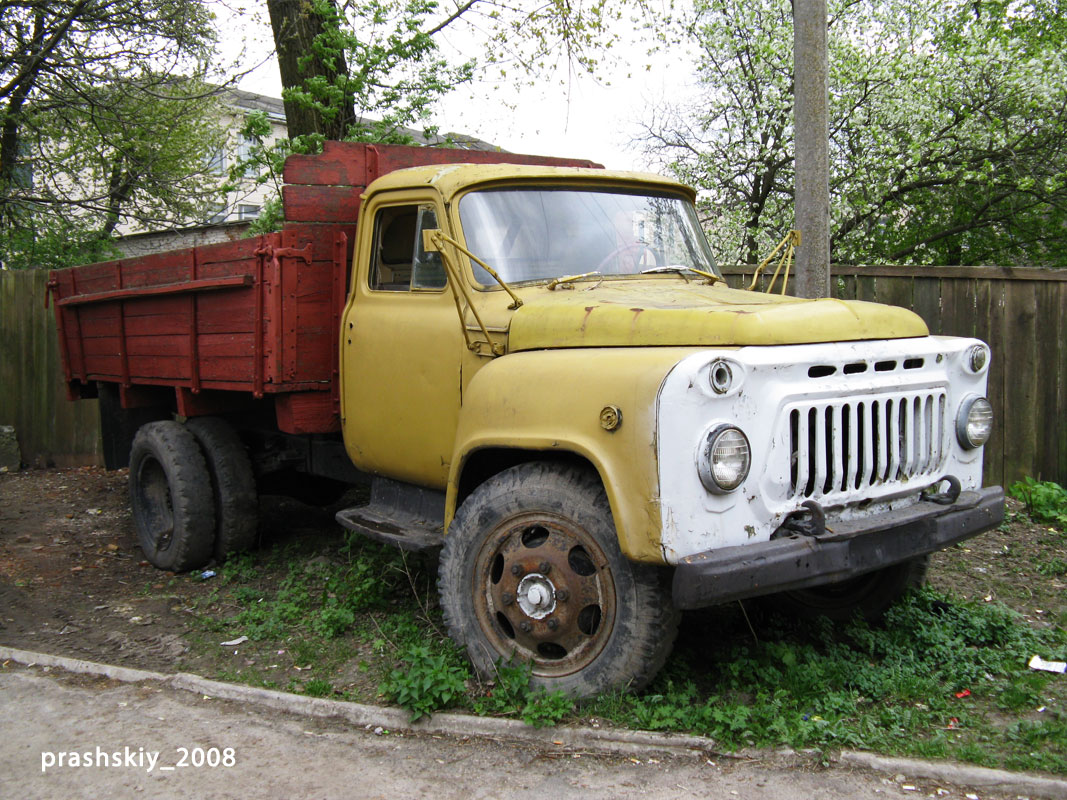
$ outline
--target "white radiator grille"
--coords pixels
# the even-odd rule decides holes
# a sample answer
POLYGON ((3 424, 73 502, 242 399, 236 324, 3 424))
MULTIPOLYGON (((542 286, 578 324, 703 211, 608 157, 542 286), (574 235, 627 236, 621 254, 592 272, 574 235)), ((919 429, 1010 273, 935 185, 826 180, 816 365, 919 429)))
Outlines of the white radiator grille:
POLYGON ((797 404, 788 408, 791 492, 793 498, 818 498, 857 492, 873 486, 905 482, 920 476, 937 476, 945 459, 942 445, 945 432, 946 393, 942 390, 926 391, 828 401, 820 404, 797 404))

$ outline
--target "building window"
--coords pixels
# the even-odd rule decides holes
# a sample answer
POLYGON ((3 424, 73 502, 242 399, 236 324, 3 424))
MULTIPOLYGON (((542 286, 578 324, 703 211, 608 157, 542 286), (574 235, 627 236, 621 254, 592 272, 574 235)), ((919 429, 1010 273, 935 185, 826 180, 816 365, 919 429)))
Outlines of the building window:
POLYGON ((226 159, 225 152, 220 148, 212 153, 208 158, 207 167, 208 171, 214 174, 221 175, 225 174, 226 166, 226 159))
POLYGON ((255 220, 260 214, 261 208, 259 205, 247 204, 239 204, 237 208, 238 214, 238 220, 242 221, 255 220))
POLYGON ((238 144, 237 156, 239 161, 247 161, 251 159, 253 148, 259 143, 255 137, 242 132, 238 144))
POLYGON ((218 203, 220 204, 212 204, 211 213, 206 222, 206 224, 219 224, 224 223, 229 213, 229 212, 225 204, 218 203))

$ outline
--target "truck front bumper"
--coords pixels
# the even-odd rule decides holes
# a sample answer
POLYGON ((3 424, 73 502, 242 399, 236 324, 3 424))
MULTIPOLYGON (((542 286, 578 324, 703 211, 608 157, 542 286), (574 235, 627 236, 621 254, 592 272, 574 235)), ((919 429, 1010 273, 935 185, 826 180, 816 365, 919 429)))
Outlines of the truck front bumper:
POLYGON ((676 567, 673 580, 673 602, 678 609, 696 609, 729 601, 846 580, 915 557, 934 552, 998 526, 1004 518, 1004 496, 1002 487, 988 487, 980 490, 962 492, 950 506, 927 501, 877 515, 828 525, 825 534, 776 539, 758 544, 727 547, 686 556, 676 567))

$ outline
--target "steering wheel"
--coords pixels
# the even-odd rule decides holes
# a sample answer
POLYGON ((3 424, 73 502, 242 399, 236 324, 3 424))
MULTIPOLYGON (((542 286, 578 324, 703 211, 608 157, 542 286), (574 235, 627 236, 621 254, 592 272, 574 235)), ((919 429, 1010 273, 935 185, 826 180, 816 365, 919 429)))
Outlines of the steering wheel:
POLYGON ((659 266, 659 257, 656 251, 650 246, 642 242, 636 242, 629 244, 620 246, 607 255, 597 266, 595 271, 603 271, 604 267, 613 259, 617 259, 625 253, 632 252, 640 253, 635 257, 633 262, 635 266, 640 266, 645 252, 651 253, 654 261, 655 265, 659 266))

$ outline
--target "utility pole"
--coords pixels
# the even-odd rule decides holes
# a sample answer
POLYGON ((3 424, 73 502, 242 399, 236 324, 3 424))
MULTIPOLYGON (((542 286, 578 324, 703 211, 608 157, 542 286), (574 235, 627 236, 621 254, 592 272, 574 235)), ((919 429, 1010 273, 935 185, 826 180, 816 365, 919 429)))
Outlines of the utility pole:
POLYGON ((801 243, 796 250, 796 272, 795 293, 804 298, 826 297, 830 295, 828 110, 828 65, 826 0, 793 0, 794 38, 795 216, 795 228, 801 232, 801 243))

